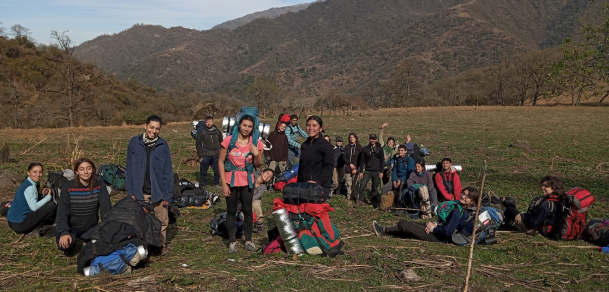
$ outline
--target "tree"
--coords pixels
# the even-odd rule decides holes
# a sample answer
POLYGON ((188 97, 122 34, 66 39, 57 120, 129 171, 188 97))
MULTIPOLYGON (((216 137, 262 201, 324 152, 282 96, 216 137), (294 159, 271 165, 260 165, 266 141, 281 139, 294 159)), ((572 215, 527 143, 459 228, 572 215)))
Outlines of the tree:
POLYGON ((399 107, 405 106, 410 99, 413 93, 413 89, 419 86, 420 82, 419 77, 415 73, 416 71, 413 65, 409 64, 402 64, 394 69, 393 73, 391 77, 386 84, 386 88, 388 92, 391 96, 394 104, 399 107))
POLYGON ((275 81, 268 77, 258 77, 250 84, 249 84, 246 90, 247 95, 255 101, 258 108, 261 111, 263 118, 271 105, 277 103, 280 91, 280 90, 275 81))
POLYGON ((10 27, 11 35, 16 38, 21 37, 28 37, 32 34, 31 33, 30 29, 27 28, 20 25, 20 24, 16 24, 10 27))
MULTIPOLYGON (((0 28, 0 37, 6 37, 6 28, 2 26, 1 25, 0 28)), ((1 22, 0 22, 0 25, 3 23, 1 22)))

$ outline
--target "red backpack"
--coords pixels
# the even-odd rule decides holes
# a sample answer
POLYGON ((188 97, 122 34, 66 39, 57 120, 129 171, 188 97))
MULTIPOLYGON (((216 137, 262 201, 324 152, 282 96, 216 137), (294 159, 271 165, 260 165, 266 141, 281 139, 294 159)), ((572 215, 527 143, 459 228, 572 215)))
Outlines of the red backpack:
POLYGON ((587 190, 580 187, 576 187, 566 193, 566 195, 560 204, 562 208, 555 227, 555 234, 558 239, 569 240, 579 239, 586 225, 587 212, 591 207, 595 200, 594 196, 587 190))

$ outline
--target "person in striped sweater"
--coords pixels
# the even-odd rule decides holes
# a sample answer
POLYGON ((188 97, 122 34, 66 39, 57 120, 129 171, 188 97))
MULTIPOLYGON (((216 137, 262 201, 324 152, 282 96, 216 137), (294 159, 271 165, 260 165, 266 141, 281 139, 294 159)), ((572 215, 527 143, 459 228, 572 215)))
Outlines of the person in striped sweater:
POLYGON ((89 158, 80 158, 74 162, 73 168, 75 175, 74 180, 66 182, 63 186, 58 204, 56 218, 56 240, 59 249, 67 254, 74 254, 75 241, 86 232, 97 224, 98 225, 100 214, 103 220, 112 207, 107 189, 103 181, 97 181, 95 164, 89 158))

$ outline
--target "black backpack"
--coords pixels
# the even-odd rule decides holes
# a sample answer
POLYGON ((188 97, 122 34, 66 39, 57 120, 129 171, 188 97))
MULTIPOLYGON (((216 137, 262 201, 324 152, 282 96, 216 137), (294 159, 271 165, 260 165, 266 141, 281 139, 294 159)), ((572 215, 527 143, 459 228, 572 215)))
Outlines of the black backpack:
POLYGON ((47 185, 45 186, 51 189, 53 199, 58 202, 61 194, 61 190, 63 185, 64 184, 70 180, 64 176, 64 172, 65 171, 61 170, 56 172, 50 171, 48 173, 47 185))
POLYGON ((193 183, 185 179, 181 179, 174 187, 174 195, 175 205, 180 208, 191 207, 201 207, 208 201, 209 197, 209 193, 205 190, 198 187, 193 183))

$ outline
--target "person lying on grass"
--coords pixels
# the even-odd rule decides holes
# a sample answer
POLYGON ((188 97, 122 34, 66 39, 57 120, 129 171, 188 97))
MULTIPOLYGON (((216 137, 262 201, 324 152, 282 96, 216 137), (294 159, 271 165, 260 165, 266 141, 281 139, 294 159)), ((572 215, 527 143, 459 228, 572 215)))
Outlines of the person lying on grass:
POLYGON ((405 220, 400 220, 396 226, 384 227, 373 220, 373 227, 374 231, 377 236, 385 235, 398 236, 433 242, 451 242, 451 238, 454 233, 464 230, 471 235, 473 228, 473 220, 468 220, 470 213, 475 211, 479 195, 478 190, 472 187, 466 187, 462 192, 459 201, 461 208, 455 207, 449 214, 444 222, 432 222, 422 223, 405 220))
POLYGON ((95 163, 87 158, 80 158, 75 161, 73 169, 75 175, 74 180, 66 182, 63 186, 58 204, 56 219, 56 239, 59 250, 63 251, 67 255, 74 255, 77 250, 74 248, 76 239, 80 237, 91 228, 98 224, 100 213, 103 220, 112 207, 105 183, 97 180, 95 163))
POLYGON ((57 206, 52 200, 50 189, 44 187, 41 192, 44 197, 39 200, 39 192, 38 192, 40 181, 43 175, 43 166, 39 163, 32 163, 28 166, 27 177, 20 186, 17 191, 7 214, 8 225, 15 232, 21 234, 26 234, 43 225, 53 225, 55 213, 57 206))

